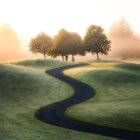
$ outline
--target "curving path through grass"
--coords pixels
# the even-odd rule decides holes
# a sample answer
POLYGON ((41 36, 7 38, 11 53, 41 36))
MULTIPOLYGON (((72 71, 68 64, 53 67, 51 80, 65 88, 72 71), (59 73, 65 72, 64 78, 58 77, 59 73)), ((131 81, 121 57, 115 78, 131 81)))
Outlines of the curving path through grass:
POLYGON ((54 125, 65 128, 79 131, 91 133, 98 134, 106 136, 114 137, 115 138, 119 138, 127 140, 139 140, 140 138, 140 133, 138 132, 131 131, 118 129, 114 128, 106 127, 102 126, 94 125, 77 120, 76 120, 65 115, 64 111, 65 112, 68 107, 69 109, 69 107, 87 100, 94 96, 95 96, 95 90, 86 84, 74 79, 64 75, 63 72, 64 70, 76 67, 84 66, 88 64, 78 64, 74 65, 66 66, 47 71, 45 72, 52 76, 65 82, 72 86, 75 90, 75 94, 71 97, 63 101, 40 108, 36 113, 36 116, 40 121, 54 125))

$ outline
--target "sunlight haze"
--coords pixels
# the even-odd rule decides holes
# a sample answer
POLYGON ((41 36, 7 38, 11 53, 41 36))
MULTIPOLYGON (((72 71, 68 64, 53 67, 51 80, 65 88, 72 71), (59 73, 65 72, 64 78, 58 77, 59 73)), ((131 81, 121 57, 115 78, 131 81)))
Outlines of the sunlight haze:
POLYGON ((77 32, 83 36, 88 25, 93 24, 98 24, 102 26, 107 30, 112 23, 113 22, 123 17, 131 24, 136 32, 140 32, 140 21, 139 21, 137 16, 140 12, 139 7, 140 1, 138 0, 82 0, 23 0, 11 0, 13 1, 7 0, 0 0, 0 23, 5 23, 10 24, 21 37, 26 37, 34 35, 39 32, 44 31, 51 35, 53 35, 61 28, 65 28, 68 30, 77 32))
POLYGON ((106 0, 0 0, 0 23, 1 25, 5 24, 10 26, 16 32, 23 47, 27 48, 28 45, 31 38, 35 36, 42 31, 45 32, 53 37, 62 27, 69 31, 79 33, 83 37, 85 33, 88 26, 92 24, 96 24, 102 26, 107 33, 112 23, 116 22, 122 18, 126 19, 126 20, 132 27, 135 32, 139 34, 140 32, 140 20, 138 20, 138 15, 140 12, 139 6, 140 2, 139 0, 106 0))

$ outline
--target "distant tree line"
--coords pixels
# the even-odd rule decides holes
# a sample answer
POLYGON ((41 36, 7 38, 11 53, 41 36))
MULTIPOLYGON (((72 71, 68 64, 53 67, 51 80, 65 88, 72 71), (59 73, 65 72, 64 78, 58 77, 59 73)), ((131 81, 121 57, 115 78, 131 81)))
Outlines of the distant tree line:
POLYGON ((110 42, 104 32, 103 28, 100 26, 94 25, 90 25, 92 26, 89 26, 86 33, 84 37, 84 39, 82 39, 80 35, 76 33, 72 32, 68 32, 67 30, 63 29, 60 30, 53 38, 48 35, 44 33, 41 33, 36 36, 33 38, 31 40, 29 44, 30 51, 34 53, 41 53, 46 59, 46 55, 53 57, 51 58, 56 58, 57 56, 61 56, 63 60, 64 61, 68 61, 68 58, 71 54, 72 58, 71 56, 73 62, 75 61, 75 57, 73 56, 79 55, 83 56, 88 52, 92 53, 97 55, 97 60, 99 60, 99 54, 103 54, 107 55, 109 50, 110 50, 110 42))

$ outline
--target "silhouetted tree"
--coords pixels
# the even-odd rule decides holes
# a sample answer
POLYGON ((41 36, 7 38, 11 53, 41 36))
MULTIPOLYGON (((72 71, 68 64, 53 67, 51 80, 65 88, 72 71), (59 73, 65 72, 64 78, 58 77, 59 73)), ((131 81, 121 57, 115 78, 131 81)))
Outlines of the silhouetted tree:
POLYGON ((61 29, 63 30, 60 30, 56 36, 55 36, 53 40, 53 44, 51 49, 49 53, 49 55, 50 55, 54 58, 58 56, 62 56, 63 61, 66 60, 67 62, 68 58, 68 52, 67 48, 68 44, 67 45, 68 41, 68 33, 65 29, 61 29))
POLYGON ((69 54, 73 55, 72 56, 72 60, 74 63, 75 59, 74 56, 79 54, 80 55, 84 55, 85 53, 84 54, 83 42, 80 36, 81 35, 79 35, 76 33, 69 33, 70 35, 70 43, 68 47, 69 49, 69 54))
POLYGON ((39 34, 35 37, 32 39, 31 40, 29 45, 30 49, 31 52, 35 53, 39 53, 43 54, 44 58, 46 58, 46 54, 47 55, 50 48, 52 44, 52 38, 46 34, 45 33, 41 33, 39 34))
POLYGON ((54 38, 53 42, 53 46, 50 52, 50 55, 53 57, 62 56, 63 62, 65 57, 66 62, 68 59, 68 55, 72 55, 72 61, 76 60, 74 59, 74 55, 81 54, 85 54, 83 53, 82 44, 82 40, 80 36, 76 33, 71 33, 65 30, 65 29, 61 29, 63 30, 60 30, 56 36, 54 38))
POLYGON ((96 54, 97 56, 97 60, 99 60, 99 53, 102 54, 108 54, 108 52, 110 49, 110 43, 111 43, 108 39, 106 35, 105 35, 103 31, 104 31, 102 27, 94 25, 91 25, 87 30, 86 34, 84 38, 84 47, 87 52, 91 52, 92 54, 96 54))

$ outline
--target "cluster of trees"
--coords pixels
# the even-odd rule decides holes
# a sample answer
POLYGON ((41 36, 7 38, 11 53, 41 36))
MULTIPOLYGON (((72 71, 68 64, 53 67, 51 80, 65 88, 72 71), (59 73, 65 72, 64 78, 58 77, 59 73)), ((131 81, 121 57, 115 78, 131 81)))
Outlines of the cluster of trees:
POLYGON ((30 49, 33 53, 39 53, 43 54, 46 59, 46 55, 48 55, 54 58, 58 57, 56 56, 61 56, 63 60, 67 61, 70 54, 72 56, 72 60, 74 63, 75 59, 74 56, 79 55, 85 56, 86 52, 90 52, 97 55, 97 59, 99 60, 99 54, 108 54, 108 52, 110 49, 110 42, 105 34, 103 28, 100 26, 92 25, 88 27, 87 31, 83 40, 82 39, 77 33, 69 32, 64 29, 61 29, 54 38, 52 38, 46 34, 45 33, 41 33, 32 39, 31 40, 29 45, 30 49))

